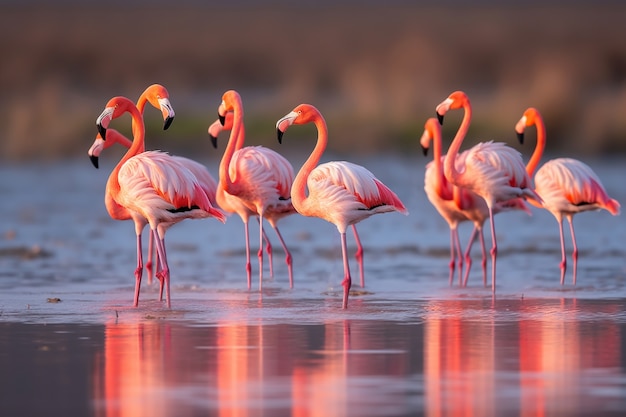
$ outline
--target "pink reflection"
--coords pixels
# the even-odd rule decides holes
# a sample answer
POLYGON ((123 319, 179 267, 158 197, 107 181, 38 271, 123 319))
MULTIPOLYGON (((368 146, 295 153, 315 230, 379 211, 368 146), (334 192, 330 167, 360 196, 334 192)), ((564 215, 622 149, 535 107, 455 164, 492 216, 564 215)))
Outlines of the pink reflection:
POLYGON ((424 368, 426 415, 435 417, 444 416, 495 416, 494 407, 495 403, 494 394, 494 366, 495 362, 494 343, 494 323, 488 317, 474 323, 461 318, 457 311, 467 307, 467 302, 452 302, 434 303, 427 308, 424 339, 424 368))
POLYGON ((576 300, 561 300, 560 305, 555 311, 545 311, 539 318, 531 320, 522 320, 519 325, 520 335, 519 342, 520 382, 521 387, 520 406, 522 416, 542 416, 553 415, 555 411, 576 414, 583 408, 589 408, 587 393, 581 380, 583 370, 606 368, 606 371, 618 373, 617 369, 621 366, 621 341, 619 329, 614 322, 592 322, 578 320, 579 311, 576 307, 576 300))

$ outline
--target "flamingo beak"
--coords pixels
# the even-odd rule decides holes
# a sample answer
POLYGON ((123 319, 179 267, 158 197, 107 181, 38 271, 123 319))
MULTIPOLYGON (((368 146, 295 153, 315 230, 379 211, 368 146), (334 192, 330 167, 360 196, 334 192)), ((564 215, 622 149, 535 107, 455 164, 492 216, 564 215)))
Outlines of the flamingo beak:
POLYGON ((222 126, 226 125, 225 124, 225 122, 226 116, 224 115, 219 114, 219 111, 218 113, 218 118, 222 126))
POLYGON ((167 130, 170 126, 174 119, 173 115, 172 117, 168 116, 164 121, 164 125, 163 130, 167 130))
POLYGON ((288 114, 277 121, 276 125, 277 133, 277 138, 279 143, 282 143, 282 138, 284 133, 290 125, 292 125, 297 117, 298 117, 298 113, 292 111, 288 114))
POLYGON ((98 132, 104 141, 106 138, 106 128, 110 122, 113 117, 113 113, 115 109, 114 107, 106 107, 97 119, 96 124, 98 132))
POLYGON ((94 167, 97 169, 99 168, 99 158, 97 156, 93 155, 89 155, 89 157, 94 167))
POLYGON ((430 148, 421 145, 421 148, 424 156, 427 156, 428 154, 428 149, 430 148))
POLYGON ((277 139, 280 145, 281 143, 282 145, 282 139, 284 132, 277 128, 277 139))
POLYGON ((444 116, 443 114, 439 114, 439 112, 437 112, 437 118, 439 122, 440 126, 441 125, 443 124, 444 116))
POLYGON ((210 139, 212 144, 215 149, 217 149, 218 138, 216 136, 210 135, 210 139))
POLYGON ((524 132, 516 132, 517 134, 518 142, 521 144, 525 143, 524 142, 524 132))
POLYGON ((163 130, 167 130, 170 126, 174 119, 175 113, 173 108, 168 98, 159 98, 158 101, 162 112, 164 117, 164 125, 163 130))

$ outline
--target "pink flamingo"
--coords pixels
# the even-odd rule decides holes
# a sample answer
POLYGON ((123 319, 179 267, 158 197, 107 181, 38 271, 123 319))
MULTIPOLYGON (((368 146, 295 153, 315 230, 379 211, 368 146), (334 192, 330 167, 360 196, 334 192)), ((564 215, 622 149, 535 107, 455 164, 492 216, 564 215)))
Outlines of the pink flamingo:
POLYGON ((492 261, 492 292, 495 293, 496 283, 496 267, 497 245, 494 220, 494 210, 497 203, 506 202, 516 198, 533 199, 540 201, 540 198, 532 188, 532 181, 527 173, 520 153, 502 143, 486 142, 480 143, 470 149, 465 155, 463 159, 458 158, 460 148, 468 130, 471 119, 471 107, 469 99, 463 91, 456 91, 436 107, 438 117, 441 123, 445 114, 450 110, 464 108, 464 116, 460 127, 449 149, 444 162, 444 173, 447 179, 455 185, 468 189, 482 197, 488 208, 492 239, 491 257, 492 261))
MULTIPOLYGON (((486 265, 487 261, 483 230, 484 223, 489 216, 488 208, 483 198, 467 189, 456 187, 446 179, 443 170, 443 165, 445 158, 442 154, 442 141, 441 126, 435 118, 429 118, 425 124, 425 130, 419 142, 425 155, 433 141, 433 161, 427 165, 425 175, 425 191, 429 200, 448 224, 450 229, 450 250, 451 256, 449 265, 450 269, 449 282, 451 286, 458 255, 459 275, 459 285, 466 287, 472 262, 470 254, 472 243, 478 233, 482 251, 483 285, 486 286, 487 272, 486 265), (465 221, 472 221, 474 225, 465 253, 462 255, 458 232, 458 225, 465 221), (464 278, 462 278, 463 259, 465 259, 466 267, 464 278)), ((523 210, 530 213, 522 199, 514 199, 509 201, 496 203, 494 207, 494 214, 507 210, 516 209, 523 210)), ((465 159, 467 151, 458 156, 461 161, 465 159)))
POLYGON ((287 128, 293 124, 301 124, 314 123, 318 132, 317 142, 313 151, 296 176, 292 187, 291 196, 294 207, 301 215, 321 218, 335 225, 340 233, 344 270, 344 279, 341 285, 344 287, 342 309, 347 309, 351 278, 347 254, 346 232, 347 226, 352 226, 356 233, 356 223, 378 213, 397 211, 406 215, 408 211, 395 193, 378 180, 372 173, 363 167, 349 162, 342 161, 330 162, 318 165, 328 141, 328 132, 325 120, 319 111, 313 105, 301 104, 288 114, 276 122, 279 143, 287 128), (308 196, 305 194, 308 187, 308 196))
MULTIPOLYGON (((133 121, 132 127, 133 139, 132 145, 113 170, 107 183, 107 189, 112 200, 118 205, 126 208, 137 225, 147 220, 153 233, 157 234, 156 246, 161 270, 156 274, 165 286, 167 307, 171 307, 170 294, 170 277, 164 242, 165 233, 168 227, 182 218, 199 218, 214 217, 223 222, 225 218, 223 213, 212 206, 207 196, 195 177, 186 167, 166 153, 155 151, 141 152, 144 148, 145 129, 142 116, 136 106, 128 98, 118 96, 110 100, 96 122, 101 137, 106 138, 106 129, 110 121, 126 113, 130 113, 133 121)), ((138 304, 141 275, 136 273, 134 306, 138 304)), ((138 235, 138 258, 141 252, 140 229, 138 235)))
MULTIPOLYGON (((172 155, 171 157, 175 159, 189 169, 199 182, 202 189, 204 190, 213 206, 217 206, 216 193, 217 183, 205 166, 198 162, 184 157, 172 155)), ((133 142, 115 129, 107 129, 106 136, 106 140, 102 141, 99 133, 88 153, 96 168, 98 164, 98 159, 102 151, 117 143, 129 149, 133 142)), ((126 208, 119 206, 111 199, 110 194, 107 189, 105 199, 105 203, 112 218, 119 220, 127 220, 132 218, 130 214, 126 208)), ((149 273, 147 282, 151 283, 152 275, 152 264, 153 254, 156 250, 154 243, 155 238, 153 233, 149 233, 148 261, 146 263, 146 269, 149 273)), ((145 221, 139 225, 138 239, 141 239, 141 232, 146 223, 145 221)), ((159 299, 162 299, 163 289, 163 282, 160 283, 159 299)), ((141 264, 141 260, 138 260, 138 269, 141 264)), ((140 268, 137 273, 142 273, 140 268)), ((168 228, 174 224, 169 224, 168 228)), ((156 255, 158 265, 158 254, 157 257, 156 255)))
MULTIPOLYGON (((560 281, 563 286, 567 265, 564 240, 563 223, 563 216, 568 220, 573 246, 572 258, 573 262, 573 284, 576 284, 578 253, 573 223, 573 216, 578 213, 586 211, 604 209, 616 216, 620 213, 620 204, 614 199, 610 198, 598 177, 589 166, 578 160, 567 158, 558 158, 546 162, 536 173, 534 178, 536 190, 543 200, 543 205, 532 203, 549 211, 556 219, 559 224, 561 251, 562 258, 560 264, 561 277, 560 281)), ((537 109, 531 107, 527 109, 515 127, 520 142, 522 142, 525 128, 535 125, 537 132, 537 143, 534 151, 526 167, 527 172, 531 177, 536 170, 542 156, 546 140, 546 131, 542 116, 537 109)))
POLYGON ((260 231, 258 256, 259 262, 259 289, 262 290, 263 268, 263 218, 267 219, 276 232, 286 255, 285 261, 288 266, 290 289, 293 285, 292 257, 277 226, 278 220, 295 212, 291 200, 290 193, 294 175, 292 166, 286 159, 273 150, 259 146, 250 146, 244 147, 245 133, 243 122, 243 108, 240 94, 232 89, 224 93, 218 112, 221 122, 225 124, 225 118, 228 112, 234 113, 229 140, 219 166, 219 179, 217 191, 217 202, 225 211, 238 214, 244 223, 246 247, 246 267, 248 290, 251 286, 251 270, 248 221, 251 216, 259 216, 260 231))
MULTIPOLYGON (((217 149, 217 142, 219 134, 224 130, 228 131, 232 129, 233 121, 233 112, 227 112, 225 117, 216 119, 209 127, 208 131, 213 147, 217 149), (222 118, 224 123, 222 125, 222 118)), ((269 239, 264 229, 261 231, 266 243, 266 250, 269 260, 270 277, 274 277, 273 266, 273 248, 269 239)), ((258 220, 258 216, 254 213, 245 213, 248 219, 253 216, 258 220)), ((287 255, 286 262, 290 271, 291 261, 287 259, 291 256, 287 255)), ((290 275, 290 285, 292 285, 292 275, 290 275)), ((240 207, 241 210, 247 210, 247 208, 240 207)), ((283 244, 283 249, 286 249, 286 245, 283 244)), ((239 147, 239 138, 237 143, 239 147)), ((242 217, 243 222, 244 217, 242 217)), ((286 253, 288 253, 287 249, 286 253)))

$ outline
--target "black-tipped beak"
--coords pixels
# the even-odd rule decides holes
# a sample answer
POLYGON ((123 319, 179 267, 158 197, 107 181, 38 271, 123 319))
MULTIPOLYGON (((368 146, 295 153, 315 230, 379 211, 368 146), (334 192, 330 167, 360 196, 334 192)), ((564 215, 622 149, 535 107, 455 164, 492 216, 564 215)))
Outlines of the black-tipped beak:
POLYGON ((218 138, 212 135, 209 135, 210 137, 211 142, 214 148, 217 149, 218 138))
POLYGON ((521 145, 522 144, 524 143, 524 135, 523 131, 522 133, 517 132, 517 135, 518 141, 521 145))
POLYGON ((421 146, 423 153, 424 156, 427 156, 428 154, 428 150, 429 148, 422 146, 421 146))
POLYGON ((218 117, 221 124, 223 127, 225 124, 225 120, 226 116, 224 115, 220 115, 218 112, 218 117))
POLYGON ((164 122, 163 130, 167 130, 170 126, 172 123, 174 119, 174 117, 167 116, 164 122))
POLYGON ((104 128, 101 124, 97 124, 98 133, 99 133, 103 140, 106 140, 106 128, 104 128))
POLYGON ((443 123, 444 117, 444 115, 442 115, 437 112, 437 118, 438 120, 440 125, 444 124, 443 123))
POLYGON ((283 133, 280 129, 277 129, 277 137, 279 144, 282 144, 282 139, 283 135, 284 131, 283 133))
POLYGON ((99 158, 97 156, 91 155, 90 154, 90 159, 94 167, 97 169, 99 168, 99 158))

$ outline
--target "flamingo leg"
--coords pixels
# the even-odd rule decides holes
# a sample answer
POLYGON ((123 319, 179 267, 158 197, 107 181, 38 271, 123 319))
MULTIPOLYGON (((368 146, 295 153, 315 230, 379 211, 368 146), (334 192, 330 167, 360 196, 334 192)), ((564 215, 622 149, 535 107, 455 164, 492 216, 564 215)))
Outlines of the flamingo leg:
POLYGON ((573 264, 572 268, 573 272, 573 277, 572 279, 573 285, 576 285, 577 277, 578 249, 574 229, 573 223, 573 219, 572 215, 567 217, 569 223, 573 246, 572 258, 573 264))
POLYGON ((463 281, 463 287, 467 286, 469 275, 472 263, 471 256, 471 250, 478 228, 474 226, 469 239, 464 255, 465 261, 465 275, 463 281))
POLYGON ((458 229, 455 228, 454 231, 453 242, 455 249, 456 254, 458 254, 458 263, 459 273, 458 271, 459 279, 459 286, 462 286, 462 280, 463 262, 461 246, 459 237, 458 233, 458 229))
MULTIPOLYGON (((168 263, 166 255, 164 237, 159 237, 157 240, 155 235, 157 250, 161 265, 161 270, 157 273, 160 275, 161 283, 161 287, 165 286, 166 300, 167 308, 171 308, 170 287, 170 275, 168 263)), ((152 233, 157 233, 155 228, 152 233)))
POLYGON ((259 217, 259 225, 260 229, 259 240, 259 248, 258 252, 259 268, 259 291, 263 290, 262 289, 263 279, 263 234, 264 236, 263 227, 263 219, 261 214, 259 217))
POLYGON ((357 247, 357 252, 356 250, 355 257, 359 265, 360 279, 360 284, 362 288, 365 286, 364 280, 364 276, 363 253, 363 248, 355 225, 353 223, 352 227, 357 247))
POLYGON ((483 286, 487 288, 487 254, 485 242, 484 237, 483 229, 481 228, 479 232, 479 239, 481 247, 482 259, 481 264, 483 275, 483 286))
MULTIPOLYGON (((270 277, 274 277, 273 264, 273 249, 270 241, 264 229, 263 229, 261 233, 266 243, 266 252, 268 256, 269 264, 270 277)), ((259 222, 260 224, 260 220, 259 218, 259 222)))
POLYGON ((248 290, 252 289, 251 288, 251 268, 250 251, 249 234, 248 221, 244 221, 244 228, 246 248, 246 264, 247 282, 248 290))
POLYGON ((455 233, 453 228, 451 228, 450 231, 450 250, 449 273, 449 286, 452 287, 453 285, 453 280, 455 268, 455 242, 454 233, 455 233))
MULTIPOLYGON (((159 280, 159 291, 158 300, 161 301, 163 300, 164 285, 164 281, 163 276, 160 274, 157 276, 159 280)), ((160 264, 160 258, 158 254, 158 245, 157 248, 157 253, 155 254, 155 258, 157 263, 156 268, 158 274, 162 269, 162 268, 160 264)), ((149 235, 154 237, 153 238, 155 242, 159 240, 158 233, 156 232, 149 235)), ((163 244, 164 246, 164 241, 163 244)))
POLYGON ((133 307, 137 307, 138 305, 140 288, 142 276, 143 268, 142 243, 141 238, 141 234, 137 234, 137 266, 135 272, 135 287, 133 307))
POLYGON ((155 249, 154 246, 154 238, 153 236, 150 232, 149 235, 148 258, 148 259, 145 265, 146 269, 148 273, 148 284, 152 284, 154 271, 153 270, 153 265, 157 265, 155 264, 158 263, 158 259, 154 264, 153 261, 153 253, 155 249))
MULTIPOLYGON (((285 261, 288 267, 289 281, 290 288, 293 288, 293 274, 292 257, 290 252, 287 247, 281 234, 278 228, 279 227, 274 226, 274 229, 284 250, 285 254, 285 261)), ((267 240, 267 241, 269 245, 269 240, 267 240)))
POLYGON ((558 219, 559 225, 560 238, 561 248, 561 256, 562 254, 560 265, 560 269, 561 273, 560 280, 561 285, 564 285, 564 279, 567 267, 566 255, 565 250, 564 233, 563 228, 562 219, 558 219))
POLYGON ((496 285, 496 267, 497 247, 497 243, 495 230, 495 226, 493 212, 491 205, 488 205, 491 231, 492 237, 492 246, 491 250, 492 266, 492 293, 495 293, 496 285))
POLYGON ((344 287, 343 298, 342 309, 347 309, 348 305, 348 301, 349 293, 351 286, 351 278, 347 253, 347 244, 346 235, 345 231, 340 233, 341 238, 342 254, 343 258, 344 270, 344 279, 341 285, 344 287))

